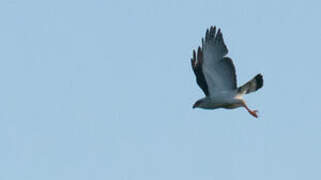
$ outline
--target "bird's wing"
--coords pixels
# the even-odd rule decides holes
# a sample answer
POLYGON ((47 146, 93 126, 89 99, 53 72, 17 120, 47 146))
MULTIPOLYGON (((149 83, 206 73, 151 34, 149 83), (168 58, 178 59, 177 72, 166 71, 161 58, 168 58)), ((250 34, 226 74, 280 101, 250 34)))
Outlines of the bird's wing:
POLYGON ((222 34, 219 28, 217 32, 215 27, 211 27, 211 28, 207 30, 205 35, 205 39, 206 40, 202 39, 202 48, 199 48, 198 52, 197 57, 199 57, 198 61, 202 64, 202 70, 204 78, 208 87, 208 92, 211 97, 217 92, 224 91, 231 91, 236 89, 237 85, 235 69, 234 65, 232 61, 229 57, 224 57, 228 54, 228 50, 224 42, 222 34))
POLYGON ((192 68, 196 77, 197 84, 199 85, 199 86, 203 91, 206 96, 209 96, 209 92, 207 83, 205 79, 205 77, 203 71, 202 65, 203 61, 201 48, 200 47, 198 48, 197 57, 194 49, 193 54, 193 56, 191 60, 191 62, 192 68))

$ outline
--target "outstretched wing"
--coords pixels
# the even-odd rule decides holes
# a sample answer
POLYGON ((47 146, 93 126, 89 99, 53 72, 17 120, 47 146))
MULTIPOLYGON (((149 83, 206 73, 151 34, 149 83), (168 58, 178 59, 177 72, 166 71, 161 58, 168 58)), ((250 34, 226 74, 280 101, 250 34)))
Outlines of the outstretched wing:
POLYGON ((191 60, 191 62, 194 73, 195 74, 197 83, 199 86, 203 91, 206 96, 209 96, 209 93, 208 86, 203 73, 202 62, 202 52, 200 46, 198 49, 197 56, 196 58, 196 53, 194 49, 193 52, 193 56, 191 60))
POLYGON ((205 39, 206 40, 202 39, 202 48, 199 47, 196 56, 195 50, 193 53, 192 64, 194 72, 196 76, 198 85, 199 85, 207 96, 214 96, 215 92, 226 91, 231 91, 236 89, 237 85, 236 77, 235 68, 232 61, 229 57, 225 57, 228 52, 228 50, 224 42, 222 34, 219 28, 216 33, 216 27, 212 27, 206 30, 205 39))

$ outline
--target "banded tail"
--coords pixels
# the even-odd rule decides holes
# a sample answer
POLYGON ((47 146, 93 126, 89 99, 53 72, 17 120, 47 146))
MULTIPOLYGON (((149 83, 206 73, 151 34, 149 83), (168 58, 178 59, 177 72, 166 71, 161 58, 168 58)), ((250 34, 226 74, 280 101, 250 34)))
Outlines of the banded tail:
POLYGON ((257 75, 252 79, 240 87, 238 89, 238 94, 246 94, 257 91, 259 89, 263 86, 263 76, 260 74, 257 75))

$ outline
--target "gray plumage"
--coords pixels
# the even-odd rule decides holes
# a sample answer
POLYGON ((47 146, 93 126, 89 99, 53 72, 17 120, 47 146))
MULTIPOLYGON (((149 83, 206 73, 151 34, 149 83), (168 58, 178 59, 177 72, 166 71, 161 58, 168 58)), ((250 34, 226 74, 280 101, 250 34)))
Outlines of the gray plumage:
POLYGON ((237 83, 235 67, 231 58, 227 57, 228 50, 224 42, 223 35, 219 28, 216 32, 216 27, 213 26, 206 30, 205 39, 202 37, 202 46, 197 48, 197 53, 194 49, 191 62, 194 73, 195 74, 197 83, 203 91, 206 97, 199 100, 194 104, 193 108, 197 107, 200 108, 207 109, 226 108, 230 109, 244 106, 253 116, 257 117, 255 111, 250 111, 247 107, 242 97, 242 95, 256 91, 263 86, 263 78, 261 74, 259 74, 237 89, 237 83))

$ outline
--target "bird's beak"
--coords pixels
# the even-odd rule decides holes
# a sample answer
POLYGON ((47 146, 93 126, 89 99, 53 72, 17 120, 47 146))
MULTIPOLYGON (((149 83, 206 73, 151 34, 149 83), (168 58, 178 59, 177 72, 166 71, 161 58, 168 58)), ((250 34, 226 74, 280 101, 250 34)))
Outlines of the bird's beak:
POLYGON ((200 103, 200 101, 196 101, 193 106, 193 109, 199 107, 200 103))

